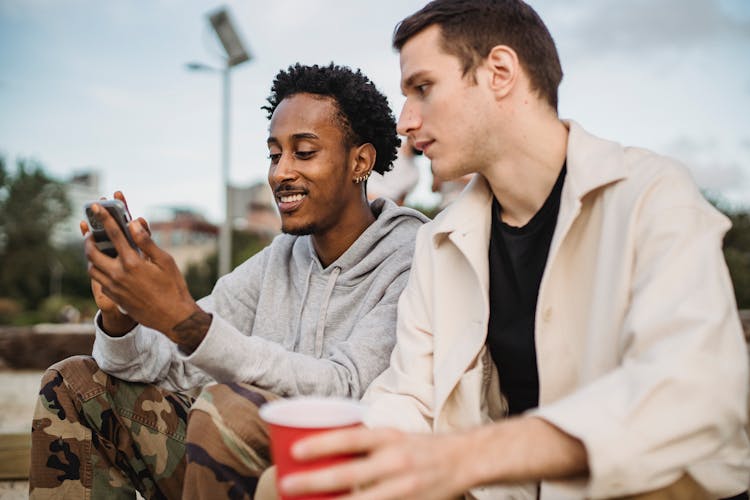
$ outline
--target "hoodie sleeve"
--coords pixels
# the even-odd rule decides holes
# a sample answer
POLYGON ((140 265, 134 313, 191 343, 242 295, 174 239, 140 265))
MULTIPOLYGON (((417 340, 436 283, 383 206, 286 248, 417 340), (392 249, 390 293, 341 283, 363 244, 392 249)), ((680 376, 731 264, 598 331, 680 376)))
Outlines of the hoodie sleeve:
POLYGON ((390 353, 395 342, 396 309, 399 297, 408 279, 408 265, 387 288, 381 300, 356 323, 350 336, 344 340, 328 348, 321 358, 289 351, 276 342, 253 336, 245 336, 222 317, 215 315, 208 333, 201 345, 185 360, 203 369, 219 382, 238 381, 251 383, 286 397, 298 395, 313 394, 324 396, 346 396, 360 398, 371 381, 387 367, 390 353))
MULTIPOLYGON (((209 362, 199 365, 190 363, 190 358, 183 355, 175 344, 159 331, 140 325, 121 337, 111 337, 100 327, 99 314, 95 320, 96 332, 92 355, 102 370, 115 377, 132 382, 154 383, 172 390, 186 390, 212 382, 212 373, 221 372, 209 362)), ((240 335, 239 329, 250 331, 254 320, 259 291, 267 256, 265 249, 254 256, 218 281, 212 294, 198 301, 200 307, 213 314, 212 324, 201 346, 211 341, 216 331, 228 328, 240 335)), ((223 365, 224 361, 219 357, 214 359, 215 364, 223 365)), ((239 351, 238 356, 248 356, 247 351, 239 351)), ((223 349, 237 349, 236 345, 231 344, 223 349)))

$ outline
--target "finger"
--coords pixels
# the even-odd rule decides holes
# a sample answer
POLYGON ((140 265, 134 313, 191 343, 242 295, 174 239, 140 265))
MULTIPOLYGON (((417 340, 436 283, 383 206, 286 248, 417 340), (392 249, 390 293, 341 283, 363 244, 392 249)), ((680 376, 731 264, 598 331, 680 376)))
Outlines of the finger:
POLYGON ((385 477, 384 472, 374 466, 370 458, 353 459, 343 464, 319 469, 309 472, 290 474, 283 478, 280 483, 281 491, 290 496, 315 493, 343 491, 350 491, 359 485, 368 483, 385 477))
POLYGON ((96 216, 101 222, 107 234, 112 242, 120 257, 134 259, 137 255, 136 251, 131 247, 119 225, 115 221, 108 211, 98 204, 93 204, 92 209, 96 216))
POLYGON ((113 197, 122 201, 125 206, 126 211, 132 220, 132 216, 129 210, 128 204, 126 199, 122 191, 119 190, 114 193, 113 197))
POLYGON ((164 269, 172 262, 171 257, 156 244, 151 237, 150 231, 144 226, 145 220, 142 223, 140 218, 130 223, 129 226, 132 236, 137 246, 140 248, 144 255, 158 266, 164 269))
POLYGON ((294 458, 303 461, 315 459, 330 455, 351 454, 359 454, 367 452, 387 441, 396 438, 393 434, 397 432, 390 429, 369 429, 362 426, 357 427, 320 433, 301 440, 294 444, 291 451, 294 458))
POLYGON ((88 222, 82 221, 79 222, 79 228, 81 232, 81 234, 85 237, 89 231, 89 227, 87 223, 88 222))
POLYGON ((148 233, 150 235, 152 234, 148 223, 143 217, 139 217, 136 219, 141 225, 148 233))
POLYGON ((112 272, 116 263, 115 259, 110 257, 99 250, 94 239, 93 234, 90 232, 85 235, 84 244, 84 253, 87 260, 96 267, 108 273, 112 272))
POLYGON ((108 275, 91 263, 89 263, 87 267, 87 272, 93 283, 98 284, 102 292, 106 296, 112 300, 117 301, 114 297, 115 293, 113 289, 115 287, 113 282, 108 275))

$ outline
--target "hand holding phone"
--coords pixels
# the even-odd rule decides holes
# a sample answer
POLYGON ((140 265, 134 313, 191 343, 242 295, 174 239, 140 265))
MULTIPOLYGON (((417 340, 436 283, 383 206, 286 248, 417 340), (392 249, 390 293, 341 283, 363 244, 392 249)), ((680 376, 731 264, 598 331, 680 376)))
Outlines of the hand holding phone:
POLYGON ((118 199, 100 200, 86 203, 84 208, 91 232, 97 247, 100 251, 113 258, 117 256, 117 251, 105 229, 103 224, 92 210, 92 205, 97 204, 106 209, 118 225, 131 247, 138 250, 137 246, 134 241, 128 227, 131 217, 124 203, 118 199))

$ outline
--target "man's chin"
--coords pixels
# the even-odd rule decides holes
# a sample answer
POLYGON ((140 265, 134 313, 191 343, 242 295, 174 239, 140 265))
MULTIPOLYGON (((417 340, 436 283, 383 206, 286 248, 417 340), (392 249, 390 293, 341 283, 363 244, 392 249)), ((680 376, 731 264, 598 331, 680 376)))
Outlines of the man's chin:
POLYGON ((282 222, 282 226, 281 230, 283 233, 298 236, 309 235, 314 233, 316 229, 315 225, 313 224, 302 225, 286 224, 282 222))

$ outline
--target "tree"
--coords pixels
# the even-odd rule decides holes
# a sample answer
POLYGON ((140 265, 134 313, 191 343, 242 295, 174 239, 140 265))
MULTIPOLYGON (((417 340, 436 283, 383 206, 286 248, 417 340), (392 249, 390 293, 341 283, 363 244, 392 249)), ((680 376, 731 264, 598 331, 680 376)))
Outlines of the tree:
POLYGON ((54 228, 71 214, 71 208, 63 185, 47 176, 39 163, 27 160, 17 160, 15 173, 10 173, 6 167, 6 159, 0 156, 0 263, 0 297, 8 297, 21 301, 25 307, 35 307, 50 294, 51 266, 55 265, 55 251, 50 241, 54 228))
POLYGON ((750 211, 731 211, 726 213, 732 222, 732 227, 725 236, 724 243, 724 253, 734 286, 736 299, 740 309, 750 309, 750 211))
POLYGON ((709 202, 730 219, 732 226, 725 236, 723 243, 723 250, 734 288, 738 309, 750 309, 750 210, 745 207, 733 206, 724 200, 710 195, 705 195, 709 202))
MULTIPOLYGON (((210 294, 215 284, 218 268, 218 258, 217 253, 213 252, 202 262, 190 264, 185 273, 185 278, 191 295, 196 299, 203 297, 210 294)), ((272 237, 234 230, 232 237, 232 268, 236 267, 271 243, 272 237)))

